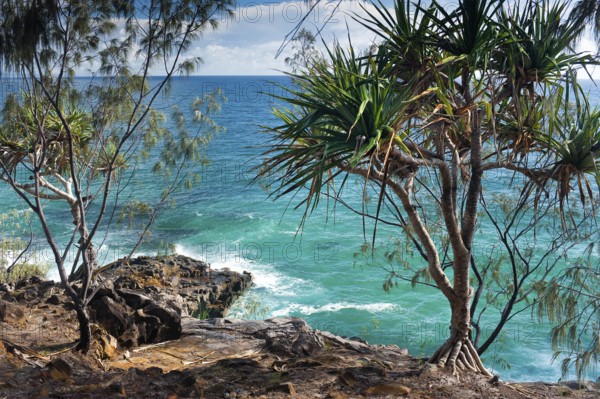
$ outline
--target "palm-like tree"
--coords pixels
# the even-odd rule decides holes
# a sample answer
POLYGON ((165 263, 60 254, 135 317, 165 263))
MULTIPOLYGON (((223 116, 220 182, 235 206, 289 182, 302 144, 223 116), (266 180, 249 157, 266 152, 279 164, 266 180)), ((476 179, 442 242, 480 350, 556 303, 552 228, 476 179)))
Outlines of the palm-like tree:
MULTIPOLYGON (((547 194, 553 189, 560 207, 567 206, 571 183, 577 182, 583 200, 595 192, 588 174, 600 176, 600 153, 594 149, 600 141, 600 134, 593 123, 581 124, 582 117, 564 118, 565 112, 569 112, 565 91, 560 88, 571 67, 592 62, 589 56, 572 54, 569 44, 577 33, 572 21, 563 23, 559 20, 563 4, 551 5, 549 1, 529 2, 519 9, 505 7, 503 0, 462 0, 456 9, 450 10, 435 1, 426 10, 418 2, 414 7, 422 18, 415 18, 403 0, 397 0, 395 19, 382 8, 362 21, 384 39, 377 54, 362 58, 336 47, 329 51, 330 62, 293 76, 298 84, 284 100, 293 107, 275 111, 283 124, 270 129, 275 141, 266 153, 265 170, 275 170, 280 177, 276 196, 301 191, 308 213, 318 204, 320 194, 331 187, 336 177, 354 173, 380 186, 376 219, 384 201, 392 201, 395 207, 403 211, 403 229, 419 248, 427 264, 427 273, 449 302, 451 310, 450 336, 430 358, 429 362, 448 367, 454 371, 469 370, 489 375, 480 358, 471 336, 471 306, 474 294, 470 281, 480 200, 484 194, 482 184, 485 175, 500 170, 522 176, 530 189, 520 191, 523 201, 536 195, 541 190, 547 194), (443 238, 436 242, 429 222, 439 216, 444 229, 443 238), (434 196, 435 211, 419 205, 422 195, 434 196), (587 146, 577 145, 577 152, 567 143, 584 141, 587 146)), ((598 114, 583 106, 584 117, 599 121, 598 114)))

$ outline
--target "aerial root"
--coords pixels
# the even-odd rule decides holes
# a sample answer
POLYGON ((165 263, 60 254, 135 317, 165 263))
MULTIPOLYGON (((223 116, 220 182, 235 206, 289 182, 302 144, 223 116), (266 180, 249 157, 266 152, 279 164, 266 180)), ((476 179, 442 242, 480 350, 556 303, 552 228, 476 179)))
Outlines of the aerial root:
POLYGON ((451 370, 456 377, 462 372, 468 371, 480 373, 488 377, 492 377, 483 364, 476 350, 469 339, 452 341, 451 339, 444 343, 434 354, 428 362, 436 364, 440 369, 445 367, 451 370))
POLYGON ((468 353, 468 349, 467 351, 461 351, 459 354, 457 361, 459 361, 464 365, 465 369, 473 372, 477 372, 477 369, 471 364, 475 364, 474 363, 472 359, 468 359, 466 353, 468 353))
POLYGON ((429 360, 430 363, 436 363, 436 359, 438 359, 441 353, 442 354, 449 346, 449 341, 447 340, 442 346, 438 347, 438 348, 431 356, 429 360))
MULTIPOLYGON (((461 352, 465 357, 466 358, 466 362, 471 365, 475 365, 477 364, 472 355, 471 354, 470 350, 468 347, 465 349, 468 349, 461 352)), ((476 370, 476 366, 473 366, 475 370, 476 370)))
POLYGON ((450 355, 448 359, 448 367, 454 367, 457 357, 461 350, 463 345, 462 341, 458 341, 453 347, 450 355))
POLYGON ((444 352, 439 361, 437 362, 438 366, 443 367, 445 367, 447 361, 449 357, 452 350, 452 346, 449 346, 444 352))
POLYGON ((472 357, 474 362, 475 362, 475 368, 484 375, 488 377, 493 377, 493 375, 486 369, 481 360, 477 351, 474 347, 470 340, 467 340, 466 342, 468 350, 472 357))

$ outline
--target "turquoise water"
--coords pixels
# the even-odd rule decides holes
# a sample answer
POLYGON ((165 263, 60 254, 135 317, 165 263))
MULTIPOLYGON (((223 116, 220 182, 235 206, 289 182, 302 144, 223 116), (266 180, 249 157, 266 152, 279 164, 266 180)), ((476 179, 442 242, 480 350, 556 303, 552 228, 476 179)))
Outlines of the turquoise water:
MULTIPOLYGON (((365 239, 361 218, 343 206, 325 203, 308 219, 302 231, 298 231, 303 209, 293 209, 296 203, 286 198, 273 202, 260 184, 250 185, 266 136, 257 125, 272 125, 277 122, 270 112, 275 100, 264 93, 281 94, 282 90, 272 83, 289 84, 287 78, 219 77, 175 79, 170 97, 161 100, 166 105, 173 103, 186 104, 198 95, 220 86, 228 100, 215 120, 227 130, 214 138, 207 150, 211 165, 198 169, 203 181, 191 191, 177 193, 175 207, 162 213, 149 243, 141 251, 154 255, 161 241, 173 243, 178 253, 209 261, 213 267, 252 272, 255 278, 255 287, 233 307, 231 316, 255 318, 289 315, 303 317, 314 327, 347 336, 360 336, 372 343, 393 344, 408 348, 413 355, 424 356, 431 353, 447 336, 449 315, 448 303, 438 291, 425 287, 412 288, 407 282, 387 293, 381 288, 386 276, 385 263, 380 257, 354 259, 365 239)), ((552 355, 547 327, 533 321, 529 312, 524 312, 506 327, 501 342, 493 346, 484 357, 486 365, 498 371, 503 379, 556 381, 560 376, 560 364, 551 362, 552 355), (510 370, 503 367, 504 363, 511 364, 510 370)), ((109 234, 101 248, 102 258, 106 263, 122 255, 131 245, 131 231, 117 229, 109 234)), ((147 173, 140 169, 132 188, 136 194, 145 196, 160 189, 147 173)), ((345 197, 350 204, 359 207, 363 186, 358 182, 349 184, 345 197)), ((378 246, 398 237, 395 227, 379 224, 378 246)), ((65 238, 69 228, 67 210, 57 208, 52 212, 66 223, 53 226, 65 238)), ((3 190, 0 194, 1 207, 19 206, 15 197, 3 190)), ((484 247, 496 241, 485 228, 477 236, 484 247)), ((366 237, 369 241, 373 225, 367 222, 366 237)), ((495 189, 500 190, 503 181, 498 181, 495 189)))

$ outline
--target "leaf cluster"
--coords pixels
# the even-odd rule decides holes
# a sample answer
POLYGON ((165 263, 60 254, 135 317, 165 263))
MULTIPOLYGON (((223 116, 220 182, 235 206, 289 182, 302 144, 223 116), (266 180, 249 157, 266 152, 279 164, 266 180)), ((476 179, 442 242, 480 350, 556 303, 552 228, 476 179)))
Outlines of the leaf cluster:
POLYGON ((571 99, 566 92, 581 92, 572 70, 597 63, 589 54, 575 54, 571 46, 579 31, 572 21, 561 19, 566 6, 563 2, 529 1, 512 5, 502 0, 465 0, 452 10, 434 1, 428 8, 398 0, 393 15, 382 6, 358 20, 383 38, 375 54, 361 56, 351 47, 345 50, 336 43, 329 49, 324 60, 305 71, 291 75, 296 84, 282 100, 293 108, 279 108, 274 112, 283 124, 269 129, 275 143, 268 151, 265 168, 281 171, 277 196, 309 186, 305 203, 316 205, 320 193, 342 172, 362 165, 369 179, 375 178, 374 170, 400 182, 421 167, 438 168, 457 159, 463 182, 468 183, 472 146, 469 135, 474 128, 481 132, 485 156, 482 160, 484 170, 506 169, 526 176, 532 183, 532 190, 522 192, 526 196, 555 193, 565 202, 574 181, 578 184, 581 199, 593 197, 594 188, 589 184, 588 176, 598 177, 598 112, 579 97, 575 113, 570 110, 571 99))

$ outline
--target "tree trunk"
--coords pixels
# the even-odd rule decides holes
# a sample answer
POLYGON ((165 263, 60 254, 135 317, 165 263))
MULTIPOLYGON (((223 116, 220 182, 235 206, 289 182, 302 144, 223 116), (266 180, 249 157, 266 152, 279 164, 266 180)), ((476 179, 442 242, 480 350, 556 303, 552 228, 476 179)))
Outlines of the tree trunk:
POLYGON ((432 355, 428 361, 441 367, 447 367, 456 375, 461 371, 471 371, 480 373, 490 377, 492 376, 484 366, 471 340, 470 315, 470 296, 464 299, 456 297, 451 299, 450 302, 452 313, 450 329, 450 336, 438 350, 432 355))
MULTIPOLYGON (((75 269, 76 263, 73 267, 69 276, 69 282, 77 281, 86 279, 86 276, 90 275, 97 267, 97 253, 94 246, 90 242, 82 255, 87 261, 82 261, 80 265, 75 269)), ((80 240, 80 244, 81 242, 84 240, 80 240)), ((79 259, 79 257, 76 258, 79 259)))
POLYGON ((80 333, 80 339, 76 349, 84 354, 89 351, 91 343, 91 332, 90 319, 87 310, 88 297, 87 299, 88 286, 92 272, 95 267, 96 257, 96 251, 92 244, 88 238, 88 232, 82 220, 82 212, 80 209, 78 200, 70 203, 73 219, 73 223, 79 231, 80 238, 78 243, 80 250, 73 264, 73 268, 68 280, 73 281, 82 280, 82 285, 81 290, 75 299, 73 298, 75 303, 80 333), (80 254, 83 262, 75 272, 74 268, 76 267, 80 254))
POLYGON ((73 218, 73 224, 78 227, 80 238, 78 242, 80 248, 85 248, 81 251, 82 263, 76 270, 75 268, 79 259, 79 255, 78 253, 69 277, 69 281, 86 280, 97 266, 96 260, 97 258, 97 254, 92 242, 88 239, 89 233, 81 219, 81 213, 78 202, 76 201, 70 203, 71 211, 73 218))
POLYGON ((82 303, 77 303, 76 306, 77 318, 78 318, 80 334, 80 339, 76 349, 77 350, 85 354, 89 351, 91 343, 91 329, 89 315, 87 311, 86 306, 82 303))

